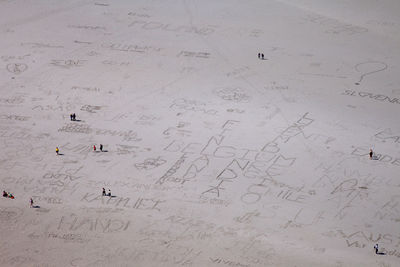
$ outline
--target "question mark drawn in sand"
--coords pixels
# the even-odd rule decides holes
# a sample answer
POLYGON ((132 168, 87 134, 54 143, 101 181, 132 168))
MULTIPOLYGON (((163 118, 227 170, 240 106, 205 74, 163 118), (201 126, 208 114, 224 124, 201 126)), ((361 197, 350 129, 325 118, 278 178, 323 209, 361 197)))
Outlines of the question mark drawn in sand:
POLYGON ((361 75, 359 81, 354 84, 359 85, 364 78, 365 76, 382 71, 386 70, 388 68, 387 64, 383 62, 373 61, 370 61, 366 62, 360 63, 355 66, 355 68, 358 72, 362 72, 367 71, 361 75), (371 71, 368 70, 373 70, 371 71))

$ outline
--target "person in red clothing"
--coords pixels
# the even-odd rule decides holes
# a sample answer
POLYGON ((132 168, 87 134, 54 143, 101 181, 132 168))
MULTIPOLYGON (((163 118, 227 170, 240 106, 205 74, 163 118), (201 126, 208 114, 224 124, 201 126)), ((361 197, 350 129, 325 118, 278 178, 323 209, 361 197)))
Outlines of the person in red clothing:
POLYGON ((96 146, 94 144, 93 148, 95 152, 96 150, 96 146))

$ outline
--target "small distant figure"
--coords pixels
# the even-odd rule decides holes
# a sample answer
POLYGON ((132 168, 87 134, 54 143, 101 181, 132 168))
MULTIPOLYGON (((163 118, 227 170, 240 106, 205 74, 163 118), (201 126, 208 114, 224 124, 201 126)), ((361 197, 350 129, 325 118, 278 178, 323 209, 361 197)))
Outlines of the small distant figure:
POLYGON ((369 154, 371 161, 373 158, 373 151, 371 148, 369 154))
POLYGON ((111 197, 111 190, 109 188, 107 196, 111 197))
POLYGON ((32 198, 30 198, 30 207, 32 208, 34 203, 32 198))
POLYGON ((105 188, 102 188, 102 196, 106 196, 106 192, 105 188))
POLYGON ((96 150, 96 146, 94 144, 93 149, 95 152, 96 150))
POLYGON ((70 114, 70 120, 73 121, 73 114, 70 114))
POLYGON ((74 112, 72 115, 72 120, 75 121, 76 121, 76 114, 74 112))
POLYGON ((264 60, 264 54, 262 52, 261 57, 261 59, 264 60))
POLYGON ((3 197, 8 197, 8 193, 5 191, 3 191, 3 197))
POLYGON ((103 146, 104 145, 100 144, 100 151, 103 151, 103 146))
POLYGON ((56 154, 59 155, 59 149, 60 148, 56 147, 56 154))
POLYGON ((376 255, 377 253, 378 255, 378 245, 377 243, 374 247, 376 255))
POLYGON ((261 53, 258 53, 258 57, 260 60, 261 56, 261 53))
POLYGON ((12 193, 9 193, 8 196, 9 198, 14 199, 14 197, 12 193))

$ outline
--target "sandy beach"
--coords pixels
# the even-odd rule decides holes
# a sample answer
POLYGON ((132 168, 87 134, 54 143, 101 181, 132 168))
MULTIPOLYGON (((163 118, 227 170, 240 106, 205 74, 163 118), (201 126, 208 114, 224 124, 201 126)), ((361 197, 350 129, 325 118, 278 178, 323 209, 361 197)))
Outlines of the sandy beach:
POLYGON ((400 74, 400 1, 352 0, 337 1, 319 0, 233 1, 187 0, 108 1, 2 0, 0 4, 0 190, 8 195, 0 198, 0 266, 58 267, 63 266, 138 266, 249 267, 253 266, 328 267, 400 267, 400 74))

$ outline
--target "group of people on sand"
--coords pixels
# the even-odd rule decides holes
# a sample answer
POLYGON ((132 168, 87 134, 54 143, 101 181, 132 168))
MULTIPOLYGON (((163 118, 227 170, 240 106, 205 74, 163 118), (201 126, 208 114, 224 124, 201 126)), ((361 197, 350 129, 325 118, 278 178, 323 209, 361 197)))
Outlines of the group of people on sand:
MULTIPOLYGON (((104 145, 100 144, 99 148, 102 153, 103 151, 103 146, 104 145)), ((96 145, 95 146, 94 144, 93 149, 95 152, 97 148, 96 149, 96 145)))
MULTIPOLYGON (((76 121, 76 115, 77 114, 73 113, 69 115, 71 116, 70 117, 71 121, 76 121)), ((58 155, 63 155, 61 154, 60 154, 60 150, 57 146, 56 148, 56 154, 58 155)), ((102 153, 103 151, 103 145, 101 143, 99 147, 99 148, 102 153)), ((93 148, 94 151, 97 151, 96 145, 94 145, 93 148)), ((104 152, 108 152, 106 151, 104 151, 104 152)))
MULTIPOLYGON (((3 197, 14 199, 14 198, 13 194, 5 191, 3 191, 3 197)), ((107 196, 111 197, 111 191, 112 190, 108 189, 108 193, 107 194, 105 188, 103 188, 102 194, 103 196, 107 196)), ((70 117, 71 121, 75 121, 76 119, 76 114, 74 113, 69 115, 71 116, 70 117)), ((32 198, 30 198, 30 206, 31 208, 34 207, 34 202, 32 198)), ((60 151, 58 147, 56 147, 56 154, 58 155, 63 155, 59 153, 61 152, 60 151)), ((103 146, 104 145, 100 144, 99 148, 103 153, 103 146)), ((93 146, 94 151, 96 151, 96 145, 93 146)))
MULTIPOLYGON (((56 147, 56 154, 59 155, 60 155, 60 151, 58 147, 56 147)), ((99 147, 99 148, 102 153, 103 151, 103 145, 101 143, 99 147)), ((95 151, 97 151, 97 148, 95 144, 93 147, 94 152, 95 151)), ((106 151, 104 151, 104 152, 108 152, 106 151)))
POLYGON ((111 197, 112 195, 111 196, 111 191, 112 190, 108 189, 108 193, 107 194, 105 188, 102 188, 102 196, 107 196, 111 197))
POLYGON ((13 194, 5 191, 3 191, 3 197, 5 197, 9 198, 14 199, 14 198, 13 194))

